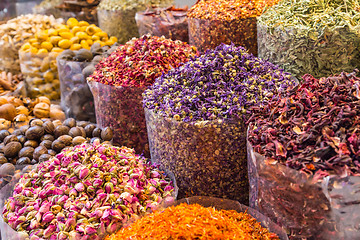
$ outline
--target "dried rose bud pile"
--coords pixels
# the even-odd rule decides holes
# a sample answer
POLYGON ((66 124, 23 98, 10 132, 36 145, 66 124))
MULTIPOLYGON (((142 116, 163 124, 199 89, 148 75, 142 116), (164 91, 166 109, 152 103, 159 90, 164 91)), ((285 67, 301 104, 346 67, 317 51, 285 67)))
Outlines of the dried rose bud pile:
POLYGON ((275 92, 283 92, 288 88, 294 86, 295 82, 290 75, 271 63, 261 59, 257 58, 253 55, 248 53, 244 48, 231 45, 220 44, 215 50, 211 50, 199 57, 195 58, 176 69, 171 70, 156 81, 144 94, 144 107, 154 110, 154 112, 162 116, 173 118, 179 121, 190 122, 239 117, 247 112, 248 107, 255 105, 262 105, 271 100, 275 92))
POLYGON ((197 52, 195 48, 181 41, 173 41, 164 37, 160 37, 145 35, 139 38, 134 38, 121 46, 107 58, 101 61, 96 67, 96 71, 87 79, 90 81, 96 81, 104 84, 118 86, 125 86, 138 87, 149 86, 153 83, 155 79, 168 71, 172 68, 176 68, 182 63, 186 62, 193 56, 197 55, 197 52))
POLYGON ((281 163, 291 168, 321 177, 332 174, 360 176, 360 126, 359 122, 360 114, 360 78, 354 73, 317 79, 308 74, 303 76, 304 82, 296 91, 290 92, 286 98, 274 98, 267 107, 250 109, 254 112, 248 135, 248 139, 253 146, 255 151, 265 156, 268 161, 281 163))
POLYGON ((174 188, 171 181, 168 181, 164 174, 153 165, 148 164, 145 159, 135 154, 134 150, 124 147, 119 148, 94 141, 93 145, 84 144, 65 150, 50 160, 39 164, 37 168, 22 177, 15 187, 13 195, 5 203, 3 214, 5 221, 14 229, 20 232, 26 233, 33 239, 99 239, 105 235, 113 233, 121 227, 124 223, 136 219, 150 210, 155 210, 161 201, 172 201, 174 188))

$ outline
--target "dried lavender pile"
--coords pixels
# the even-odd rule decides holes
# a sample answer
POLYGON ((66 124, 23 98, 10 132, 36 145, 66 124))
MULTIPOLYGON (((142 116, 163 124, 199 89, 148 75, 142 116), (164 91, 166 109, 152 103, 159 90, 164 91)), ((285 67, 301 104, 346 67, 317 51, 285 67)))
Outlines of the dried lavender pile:
POLYGON ((118 144, 133 148, 139 153, 143 153, 149 158, 149 151, 144 112, 142 105, 142 94, 146 87, 152 85, 157 77, 173 68, 177 67, 197 54, 196 48, 180 41, 174 41, 161 37, 151 37, 147 35, 140 38, 135 38, 125 44, 120 46, 109 57, 104 59, 96 66, 96 70, 88 79, 94 98, 95 107, 97 122, 98 126, 111 126, 114 131, 114 142, 118 144))
POLYGON ((360 135, 359 131, 360 125, 360 95, 359 91, 360 81, 356 71, 350 74, 343 73, 340 75, 317 79, 308 74, 303 77, 304 82, 296 91, 290 91, 286 97, 274 98, 265 108, 254 107, 250 109, 253 113, 249 128, 248 137, 249 142, 253 147, 253 151, 262 155, 249 160, 254 163, 253 169, 258 169, 258 174, 249 174, 260 178, 249 181, 255 183, 253 188, 257 206, 262 212, 287 229, 297 238, 312 237, 316 239, 357 239, 358 232, 360 204, 356 199, 360 198, 359 188, 360 184, 360 135))
POLYGON ((33 239, 98 239, 116 231, 125 223, 151 211, 156 209, 160 202, 173 200, 174 188, 171 181, 159 170, 134 153, 134 150, 124 147, 118 148, 95 141, 93 145, 84 144, 65 150, 49 161, 39 164, 36 169, 23 176, 15 186, 13 196, 6 201, 3 213, 4 219, 11 227, 19 232, 26 233, 33 239))
POLYGON ((222 44, 214 50, 208 51, 203 55, 194 59, 158 78, 152 87, 144 92, 144 105, 152 160, 173 171, 177 179, 179 187, 179 196, 202 195, 208 195, 239 200, 245 204, 248 200, 248 192, 246 150, 245 138, 246 134, 245 120, 248 107, 256 105, 262 105, 271 100, 275 92, 282 92, 295 84, 290 75, 270 63, 257 58, 247 52, 244 48, 222 44))

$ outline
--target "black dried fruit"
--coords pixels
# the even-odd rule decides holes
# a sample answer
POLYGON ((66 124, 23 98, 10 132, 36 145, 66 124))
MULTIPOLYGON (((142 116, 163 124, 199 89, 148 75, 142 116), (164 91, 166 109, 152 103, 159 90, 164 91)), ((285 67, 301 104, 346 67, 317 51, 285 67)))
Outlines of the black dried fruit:
POLYGON ((31 159, 27 157, 23 157, 19 158, 16 162, 17 165, 22 165, 31 164, 31 159))
POLYGON ((53 134, 54 130, 55 130, 55 126, 52 121, 46 121, 43 125, 43 127, 45 131, 45 133, 52 134, 53 134))
POLYGON ((113 132, 111 128, 109 127, 107 127, 103 129, 101 133, 101 139, 105 141, 109 141, 112 140, 113 136, 113 132))
POLYGON ((42 146, 37 146, 39 147, 35 148, 33 155, 33 159, 37 160, 37 162, 42 154, 47 154, 48 151, 46 147, 42 146))
POLYGON ((76 126, 76 120, 73 118, 70 118, 66 119, 63 123, 63 125, 68 126, 70 128, 72 128, 76 126))
POLYGON ((73 138, 71 136, 67 135, 64 135, 60 136, 57 140, 63 143, 67 146, 70 146, 72 142, 73 138))
POLYGON ((92 136, 95 137, 100 138, 101 136, 101 129, 97 127, 93 130, 92 136))
POLYGON ((25 136, 30 140, 37 140, 41 138, 44 134, 44 128, 39 126, 35 126, 31 127, 26 131, 25 136))
POLYGON ((22 148, 22 146, 20 142, 11 142, 7 144, 6 144, 4 148, 4 153, 5 157, 9 158, 13 158, 17 156, 19 152, 22 148))
POLYGON ((88 124, 84 129, 86 133, 86 137, 90 138, 94 137, 92 136, 93 130, 97 127, 93 124, 88 124))
POLYGON ((70 128, 68 126, 62 125, 60 125, 56 127, 54 132, 55 138, 57 138, 63 135, 67 135, 69 132, 70 128))
POLYGON ((3 141, 5 138, 6 137, 10 135, 10 132, 7 130, 0 130, 0 141, 3 141))
POLYGON ((51 149, 52 145, 52 141, 48 140, 43 140, 40 144, 40 146, 43 146, 47 148, 47 149, 51 149))
POLYGON ((35 148, 39 146, 37 145, 39 145, 37 141, 33 140, 29 140, 24 143, 24 147, 29 147, 27 146, 35 148))
POLYGON ((58 153, 59 152, 64 148, 67 146, 62 142, 58 140, 55 140, 52 144, 52 149, 56 152, 58 153))
POLYGON ((6 137, 5 138, 3 141, 4 144, 6 145, 11 142, 19 142, 19 141, 16 135, 10 135, 6 137))
POLYGON ((39 159, 39 162, 43 162, 49 160, 52 156, 48 154, 42 154, 39 159))
POLYGON ((32 147, 26 147, 22 148, 19 152, 18 156, 20 157, 18 158, 27 157, 31 159, 33 158, 33 156, 35 149, 32 147))

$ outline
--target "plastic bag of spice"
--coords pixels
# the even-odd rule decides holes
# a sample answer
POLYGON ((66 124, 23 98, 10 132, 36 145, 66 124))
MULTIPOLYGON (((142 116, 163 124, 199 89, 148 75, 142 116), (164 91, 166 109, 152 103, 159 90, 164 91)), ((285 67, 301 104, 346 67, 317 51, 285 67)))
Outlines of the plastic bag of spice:
POLYGON ((43 53, 39 53, 35 54, 30 52, 24 52, 20 50, 19 52, 20 62, 21 71, 25 79, 25 85, 27 96, 31 98, 35 98, 41 96, 45 96, 52 100, 60 99, 60 82, 58 78, 58 75, 56 59, 59 53, 57 52, 43 53))
POLYGON ((142 104, 142 94, 147 87, 132 87, 112 86, 92 81, 88 82, 94 98, 96 116, 96 120, 99 127, 108 126, 112 128, 114 133, 113 143, 133 148, 139 153, 144 153, 145 157, 150 157, 149 150, 148 139, 147 135, 144 111, 142 104))
POLYGON ((97 14, 99 26, 102 30, 112 36, 117 37, 119 43, 123 44, 129 40, 134 37, 139 37, 138 31, 134 17, 137 11, 137 9, 118 10, 114 10, 98 9, 97 14))
POLYGON ((254 207, 267 216, 271 218, 274 222, 287 229, 291 239, 302 239, 306 238, 317 239, 356 239, 359 237, 360 211, 360 205, 358 201, 360 198, 360 177, 356 176, 352 176, 344 177, 333 175, 326 177, 321 181, 313 177, 290 168, 278 163, 264 162, 265 158, 259 154, 254 152, 252 146, 248 142, 248 151, 250 191, 250 206, 254 207))
POLYGON ((12 179, 6 186, 1 189, 0 194, 0 239, 15 240, 24 240, 29 239, 28 234, 24 233, 17 232, 13 229, 4 221, 2 212, 3 210, 5 201, 11 196, 12 196, 14 188, 16 184, 19 180, 22 175, 36 168, 37 165, 32 165, 30 166, 17 166, 17 168, 21 167, 21 172, 16 173, 12 178, 12 179))
POLYGON ((198 19, 188 17, 189 37, 189 43, 197 48, 200 52, 204 52, 208 49, 213 49, 217 46, 222 43, 229 44, 233 43, 237 46, 242 46, 246 48, 251 53, 257 56, 257 32, 256 27, 257 22, 256 18, 240 19, 229 20, 229 21, 224 20, 220 20, 198 19))
POLYGON ((177 180, 180 198, 195 195, 213 196, 238 200, 243 203, 248 203, 248 186, 246 150, 244 146, 246 139, 246 129, 243 120, 223 120, 205 121, 192 123, 181 122, 154 114, 153 110, 145 109, 146 122, 149 139, 149 143, 152 161, 159 164, 173 172, 177 180))
POLYGON ((188 29, 188 25, 186 17, 188 7, 180 8, 176 8, 173 6, 169 8, 156 8, 154 9, 136 13, 135 18, 140 36, 147 34, 150 34, 156 36, 164 36, 167 38, 174 40, 180 40, 184 42, 189 42, 188 29))
POLYGON ((57 58, 57 63, 59 74, 60 79, 61 99, 61 106, 65 113, 67 117, 72 117, 78 120, 96 122, 95 116, 94 99, 86 80, 82 72, 91 62, 86 62, 66 61, 66 60, 57 58))

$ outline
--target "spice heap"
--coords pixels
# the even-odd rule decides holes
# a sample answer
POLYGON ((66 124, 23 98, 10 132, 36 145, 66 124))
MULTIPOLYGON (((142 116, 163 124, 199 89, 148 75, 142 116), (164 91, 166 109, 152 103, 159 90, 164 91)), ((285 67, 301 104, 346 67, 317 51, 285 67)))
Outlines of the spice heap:
POLYGON ((270 6, 277 3, 279 0, 257 0, 253 1, 249 0, 200 0, 188 11, 189 35, 189 39, 190 43, 198 48, 201 53, 208 49, 213 49, 217 46, 222 43, 228 44, 233 43, 237 46, 242 46, 246 48, 252 53, 256 55, 257 53, 257 22, 256 17, 261 15, 266 6, 270 6))
POLYGON ((94 141, 98 138, 101 142, 106 141, 112 141, 113 133, 110 128, 101 129, 96 127, 96 125, 84 121, 78 122, 74 118, 69 118, 63 122, 56 120, 43 119, 43 120, 34 118, 27 124, 18 129, 14 130, 11 134, 8 130, 0 130, 0 164, 8 162, 19 165, 28 164, 35 164, 48 160, 66 147, 79 145, 85 142, 94 141))
POLYGON ((271 63, 264 60, 260 59, 249 53, 244 48, 231 45, 222 44, 214 50, 210 50, 201 56, 191 60, 178 68, 171 70, 156 81, 144 94, 144 107, 154 110, 154 112, 162 116, 172 118, 178 121, 191 122, 212 120, 216 119, 237 118, 245 114, 250 106, 259 105, 263 105, 272 99, 274 93, 279 92, 284 92, 290 87, 296 85, 290 74, 285 72, 281 69, 271 63))
POLYGON ((88 78, 89 81, 96 81, 108 85, 128 87, 143 87, 152 85, 154 83, 155 79, 168 71, 172 68, 175 68, 187 61, 193 56, 197 55, 197 52, 195 48, 187 44, 180 41, 173 41, 164 37, 159 37, 146 35, 139 38, 135 38, 122 45, 107 58, 103 60, 96 66, 96 70, 93 75, 88 78))
POLYGON ((24 232, 34 239, 40 238, 45 239, 84 239, 84 235, 87 239, 98 239, 116 231, 127 222, 135 219, 151 210, 155 210, 160 202, 173 200, 172 193, 174 189, 172 182, 167 180, 166 176, 154 166, 146 163, 144 159, 135 154, 133 150, 125 147, 120 148, 94 142, 94 145, 84 144, 66 150, 46 162, 39 164, 36 169, 23 176, 15 187, 13 195, 5 203, 3 213, 4 219, 11 227, 19 232, 24 232))
POLYGON ((259 57, 267 59, 299 77, 305 74, 310 74, 318 78, 335 74, 339 74, 343 71, 351 72, 354 68, 358 67, 360 52, 358 48, 359 41, 360 19, 359 3, 357 0, 341 1, 324 0, 324 1, 309 0, 305 1, 290 0, 288 1, 282 1, 277 5, 272 7, 259 18, 258 31, 259 57))
POLYGON ((98 7, 98 14, 99 26, 106 32, 111 35, 118 37, 119 43, 124 44, 129 40, 134 37, 139 37, 138 30, 135 19, 136 12, 142 11, 153 6, 162 7, 166 7, 170 6, 173 2, 173 0, 102 0, 98 7))
POLYGON ((94 99, 86 80, 95 70, 95 65, 100 62, 101 59, 109 56, 117 48, 118 44, 116 43, 110 47, 106 45, 102 47, 99 43, 94 43, 89 50, 85 49, 81 49, 77 51, 67 50, 64 51, 58 56, 57 61, 60 81, 61 97, 61 105, 65 112, 67 117, 73 117, 78 120, 96 122, 95 114, 94 99))
POLYGON ((94 98, 97 122, 101 127, 110 126, 114 129, 114 142, 129 147, 135 148, 136 151, 140 153, 144 152, 146 157, 150 157, 149 153, 148 140, 144 112, 142 105, 142 94, 146 87, 154 83, 155 79, 171 69, 177 67, 197 54, 196 49, 180 41, 173 41, 164 37, 151 37, 146 35, 138 39, 133 39, 121 46, 107 58, 102 60, 96 67, 96 71, 88 79, 94 98))
POLYGON ((139 31, 140 36, 147 34, 150 34, 156 36, 164 36, 167 38, 174 40, 180 40, 184 42, 188 42, 188 25, 187 21, 186 16, 188 10, 187 6, 183 8, 177 8, 173 6, 168 8, 162 8, 148 9, 145 11, 136 13, 135 18, 139 31))
POLYGON ((0 70, 7 71, 14 73, 20 73, 20 68, 19 57, 18 52, 22 44, 34 36, 36 32, 50 28, 54 27, 63 21, 60 19, 55 19, 54 17, 50 16, 27 14, 29 15, 22 15, 16 18, 10 20, 5 23, 0 25, 0 70))
POLYGON ((45 97, 40 97, 34 100, 27 98, 8 96, 2 96, 0 99, 0 130, 5 129, 11 131, 15 128, 19 128, 24 125, 26 125, 33 117, 40 118, 50 118, 54 120, 65 120, 65 115, 59 105, 51 104, 49 99, 45 97))
POLYGON ((246 126, 244 122, 249 107, 255 105, 261 106, 271 99, 275 93, 284 91, 295 83, 289 74, 270 63, 255 57, 243 48, 222 44, 214 50, 209 50, 203 55, 193 59, 176 69, 171 70, 156 81, 144 94, 144 105, 152 160, 171 170, 175 174, 179 188, 179 197, 199 195, 212 196, 237 200, 243 203, 248 202, 248 193, 246 145, 246 126))
POLYGON ((355 190, 358 186, 360 181, 359 146, 360 133, 358 132, 359 126, 359 93, 360 79, 355 72, 350 74, 342 73, 341 75, 318 79, 308 74, 303 77, 304 82, 297 90, 289 92, 287 96, 275 98, 265 108, 254 107, 250 109, 253 113, 252 119, 249 127, 248 139, 254 151, 262 155, 264 159, 254 159, 260 172, 254 176, 260 176, 259 183, 259 194, 258 203, 264 214, 275 219, 281 225, 287 227, 296 237, 316 237, 313 239, 340 239, 341 234, 346 234, 349 239, 355 239, 358 232, 353 226, 359 225, 358 214, 352 214, 360 209, 358 202, 351 203, 351 199, 358 199, 360 194, 355 190), (324 191, 322 184, 327 184, 324 191), (320 238, 317 234, 324 234, 320 238))
POLYGON ((207 208, 197 204, 189 204, 183 203, 177 206, 173 206, 168 208, 163 211, 158 211, 140 219, 128 227, 122 229, 115 234, 109 236, 104 240, 133 239, 210 239, 259 239, 274 240, 280 238, 274 233, 270 233, 267 229, 263 228, 259 222, 246 212, 239 213, 233 210, 218 210, 209 207, 207 208))
MULTIPOLYGON (((36 33, 35 38, 29 39, 29 41, 22 46, 20 52, 21 66, 21 70, 26 78, 26 85, 27 95, 33 98, 41 95, 45 95, 51 99, 60 99, 60 82, 58 78, 56 59, 59 53, 67 49, 73 50, 86 49, 90 50, 91 45, 98 42, 101 46, 108 45, 110 46, 118 41, 116 37, 110 37, 98 27, 93 24, 89 25, 90 24, 84 21, 79 21, 74 18, 67 19, 66 25, 62 24, 50 29, 36 33)), ((87 58, 86 53, 83 53, 86 55, 80 57, 87 58)))

